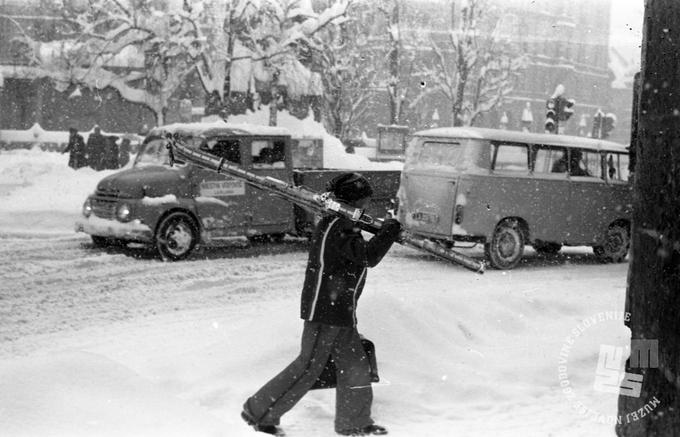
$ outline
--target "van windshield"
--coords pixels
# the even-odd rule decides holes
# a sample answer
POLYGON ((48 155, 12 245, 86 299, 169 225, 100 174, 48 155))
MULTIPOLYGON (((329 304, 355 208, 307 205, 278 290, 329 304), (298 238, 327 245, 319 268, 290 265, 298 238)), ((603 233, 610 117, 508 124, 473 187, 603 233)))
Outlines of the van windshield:
POLYGON ((489 169, 490 153, 491 148, 488 141, 465 138, 438 138, 426 139, 415 137, 408 146, 406 153, 406 159, 403 170, 447 171, 469 169, 473 167, 489 169))
POLYGON ((408 167, 421 169, 426 168, 456 167, 460 158, 462 147, 460 143, 456 141, 436 140, 438 141, 426 141, 419 145, 414 141, 411 146, 413 151, 409 155, 406 163, 408 167))

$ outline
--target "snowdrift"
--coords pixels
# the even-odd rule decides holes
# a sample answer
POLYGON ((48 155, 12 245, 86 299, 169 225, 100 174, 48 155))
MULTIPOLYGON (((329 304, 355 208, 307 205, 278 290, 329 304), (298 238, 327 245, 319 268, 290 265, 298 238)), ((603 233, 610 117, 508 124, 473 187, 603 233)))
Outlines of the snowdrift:
POLYGON ((129 369, 102 356, 83 352, 67 352, 54 356, 31 359, 22 359, 7 363, 0 363, 0 422, 5 436, 98 436, 102 437, 135 436, 227 436, 223 424, 197 406, 179 399, 167 391, 134 373, 129 369))
MULTIPOLYGON (((96 171, 90 168, 73 169, 68 166, 68 154, 43 151, 36 147, 29 150, 24 149, 1 151, 0 178, 0 235, 59 234, 67 235, 73 233, 73 224, 79 214, 83 203, 87 196, 94 191, 99 180, 117 171, 113 170, 96 171)), ((324 167, 329 168, 360 170, 400 170, 404 165, 400 162, 376 163, 362 156, 345 153, 344 147, 338 139, 327 133, 322 125, 311 118, 300 120, 282 111, 279 115, 279 126, 284 127, 296 135, 324 139, 324 167)), ((230 117, 229 123, 244 123, 268 125, 269 110, 265 107, 255 113, 230 117)))

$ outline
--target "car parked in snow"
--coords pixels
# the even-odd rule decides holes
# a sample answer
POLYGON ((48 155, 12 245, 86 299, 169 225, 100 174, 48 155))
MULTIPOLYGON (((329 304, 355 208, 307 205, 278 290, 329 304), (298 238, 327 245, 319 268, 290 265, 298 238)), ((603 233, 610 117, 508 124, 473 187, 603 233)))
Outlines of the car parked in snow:
POLYGON ((515 267, 523 256, 524 246, 530 243, 538 252, 555 253, 563 246, 592 246, 595 254, 607 261, 621 262, 625 259, 630 243, 630 225, 633 195, 628 180, 628 150, 622 145, 612 142, 581 137, 465 127, 431 129, 415 133, 408 147, 400 184, 398 217, 410 232, 439 240, 447 245, 463 242, 483 243, 490 263, 494 268, 507 269, 515 267))
MULTIPOLYGON (((178 123, 153 129, 144 140, 132 167, 105 177, 97 185, 95 192, 87 198, 83 206, 82 217, 76 222, 75 229, 91 235, 93 243, 100 246, 133 242, 153 245, 164 260, 178 260, 186 258, 198 244, 214 246, 239 236, 279 240, 287 233, 306 236, 313 226, 313 215, 275 196, 247 184, 242 180, 183 163, 170 164, 166 135, 176 135, 191 147, 200 148, 261 176, 268 176, 323 192, 326 181, 342 170, 314 169, 294 169, 293 139, 286 128, 216 122, 212 123, 178 123)), ((372 213, 379 217, 384 216, 397 192, 400 171, 372 171, 365 174, 377 187, 372 213)), ((324 147, 320 143, 302 138, 295 141, 306 157, 302 162, 313 167, 319 162, 308 157, 315 147, 324 147)))

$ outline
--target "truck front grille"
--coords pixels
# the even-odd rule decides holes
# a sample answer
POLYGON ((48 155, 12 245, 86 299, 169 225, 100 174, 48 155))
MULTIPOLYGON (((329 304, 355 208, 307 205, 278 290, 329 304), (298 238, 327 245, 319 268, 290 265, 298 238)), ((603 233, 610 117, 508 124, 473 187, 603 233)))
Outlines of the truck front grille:
POLYGON ((95 195, 99 197, 118 197, 120 193, 120 190, 116 188, 106 187, 98 187, 96 191, 95 195))
POLYGON ((117 202, 116 200, 96 198, 92 198, 91 202, 92 210, 95 216, 102 218, 111 220, 115 219, 116 208, 117 202))

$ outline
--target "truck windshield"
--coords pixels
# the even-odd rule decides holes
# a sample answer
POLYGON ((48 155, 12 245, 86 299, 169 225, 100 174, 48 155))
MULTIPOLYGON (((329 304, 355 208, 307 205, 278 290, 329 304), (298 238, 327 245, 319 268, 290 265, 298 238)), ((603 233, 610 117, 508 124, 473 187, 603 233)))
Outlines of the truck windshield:
POLYGON ((170 165, 168 149, 166 147, 166 142, 164 139, 158 138, 145 143, 136 158, 134 166, 136 167, 170 165))
MULTIPOLYGON (((143 144, 135 160, 134 166, 137 167, 170 165, 169 153, 166 146, 167 142, 164 138, 155 138, 143 144)), ((195 147, 204 140, 201 138, 182 138, 183 142, 190 147, 195 147)), ((178 162, 175 162, 175 165, 182 164, 178 162)))

